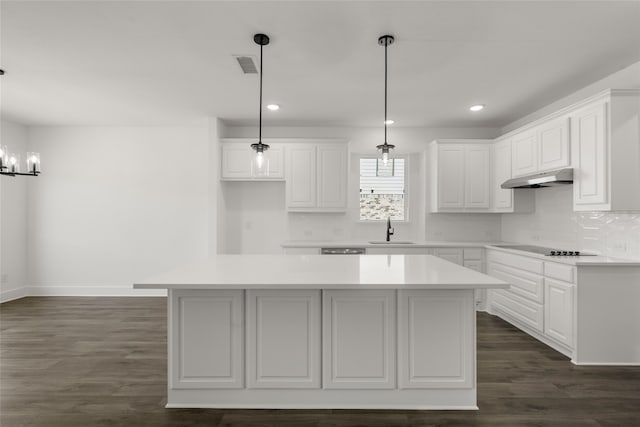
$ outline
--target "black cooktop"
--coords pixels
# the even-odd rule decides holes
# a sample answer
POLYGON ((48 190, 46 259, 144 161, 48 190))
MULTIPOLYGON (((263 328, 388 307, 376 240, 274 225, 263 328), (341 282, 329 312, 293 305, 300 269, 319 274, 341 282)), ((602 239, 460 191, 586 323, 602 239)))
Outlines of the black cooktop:
POLYGON ((522 251, 535 253, 547 256, 592 256, 596 254, 586 253, 576 250, 564 250, 555 248, 545 247, 530 245, 494 245, 494 246, 507 249, 519 250, 522 251))

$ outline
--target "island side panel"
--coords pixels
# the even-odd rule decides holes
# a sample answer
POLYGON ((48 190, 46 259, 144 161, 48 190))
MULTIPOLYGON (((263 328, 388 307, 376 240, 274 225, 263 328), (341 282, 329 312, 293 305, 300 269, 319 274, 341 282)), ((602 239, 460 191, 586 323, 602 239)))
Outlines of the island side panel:
POLYGON ((453 290, 280 290, 228 290, 171 291, 169 295, 169 382, 167 406, 171 408, 410 409, 477 409, 475 379, 475 315, 473 289, 453 290), (365 334, 362 346, 372 348, 379 346, 371 364, 364 350, 353 344, 361 338, 358 330, 365 334), (320 368, 321 364, 327 369, 337 365, 336 375, 322 378, 320 368), (185 366, 184 362, 195 360, 193 366, 185 366), (335 300, 334 309, 326 305, 335 300), (363 367, 353 363, 360 359, 363 367))

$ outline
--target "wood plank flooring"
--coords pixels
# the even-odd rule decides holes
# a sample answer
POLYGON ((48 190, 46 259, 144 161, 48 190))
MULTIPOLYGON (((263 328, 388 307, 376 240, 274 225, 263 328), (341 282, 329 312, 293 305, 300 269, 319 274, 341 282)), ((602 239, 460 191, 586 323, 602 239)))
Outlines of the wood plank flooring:
POLYGON ((111 298, 31 297, 0 305, 0 425, 4 427, 27 426, 359 426, 640 426, 640 367, 576 367, 568 359, 499 319, 484 313, 478 313, 478 387, 479 411, 368 411, 334 410, 169 410, 164 408, 166 389, 166 300, 162 298, 111 298))

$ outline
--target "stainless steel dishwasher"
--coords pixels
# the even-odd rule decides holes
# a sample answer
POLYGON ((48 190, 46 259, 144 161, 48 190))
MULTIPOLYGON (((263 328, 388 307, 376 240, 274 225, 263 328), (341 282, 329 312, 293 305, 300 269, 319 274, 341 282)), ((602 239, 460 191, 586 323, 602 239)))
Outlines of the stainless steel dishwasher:
POLYGON ((358 248, 321 248, 321 255, 357 255, 366 254, 366 248, 358 248))

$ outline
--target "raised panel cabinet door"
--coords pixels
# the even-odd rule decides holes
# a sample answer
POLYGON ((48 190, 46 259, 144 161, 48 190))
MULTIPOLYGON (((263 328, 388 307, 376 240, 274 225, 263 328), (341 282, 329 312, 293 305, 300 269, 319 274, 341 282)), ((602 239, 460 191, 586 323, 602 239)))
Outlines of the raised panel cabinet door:
POLYGON ((346 209, 347 201, 346 195, 347 189, 347 147, 343 144, 333 144, 331 145, 318 145, 317 150, 317 165, 318 169, 317 192, 317 205, 319 208, 342 209, 346 209))
POLYGON ((395 389, 395 380, 396 366, 395 361, 396 339, 395 290, 326 290, 323 296, 323 389, 395 389))
POLYGON ((574 306, 573 297, 575 285, 547 278, 545 280, 545 305, 544 314, 545 318, 544 325, 544 330, 546 335, 555 340, 572 348, 574 347, 573 340, 574 335, 573 320, 574 306))
POLYGON ((539 151, 538 156, 539 160, 538 165, 539 172, 567 167, 571 164, 570 154, 569 123, 569 118, 563 118, 551 121, 542 125, 538 128, 539 151))
POLYGON ((225 144, 222 144, 221 167, 221 175, 222 179, 237 180, 250 180, 252 177, 251 169, 252 151, 249 145, 237 143, 229 143, 225 144))
POLYGON ((490 208, 490 202, 491 150, 489 145, 468 145, 465 151, 465 177, 466 181, 465 188, 465 207, 470 208, 490 208))
POLYGON ((316 206, 316 150, 315 146, 305 144, 293 145, 287 147, 286 154, 287 161, 285 166, 286 182, 286 196, 288 208, 312 208, 316 206))
POLYGON ((601 205, 606 211, 609 200, 607 167, 608 163, 608 144, 606 124, 607 114, 607 103, 600 103, 575 113, 571 117, 571 133, 574 167, 574 210, 599 210, 597 205, 601 205))
POLYGON ((320 388, 321 383, 320 374, 321 359, 320 350, 320 290, 247 290, 247 387, 252 388, 320 388))
POLYGON ((494 208, 502 210, 513 211, 513 189, 502 189, 500 185, 512 177, 511 156, 511 140, 507 140, 495 143, 493 152, 494 158, 493 166, 494 170, 494 208))
POLYGON ((170 351, 169 370, 170 388, 187 389, 243 388, 243 291, 227 290, 188 290, 178 291, 170 290, 170 314, 174 321, 168 322, 171 327, 169 335, 170 351))
POLYGON ((472 388, 475 380, 474 366, 475 358, 475 319, 473 290, 446 291, 426 290, 398 290, 398 381, 400 389, 419 388, 472 388))
POLYGON ((537 154, 538 156, 537 143, 537 136, 535 130, 531 130, 518 134, 512 137, 512 175, 513 177, 531 174, 537 172, 538 165, 537 154))
POLYGON ((442 258, 459 265, 463 265, 463 249, 459 248, 434 248, 434 255, 438 257, 442 258))
POLYGON ((284 169, 284 147, 275 145, 272 144, 270 148, 266 151, 265 155, 269 162, 269 166, 268 179, 277 180, 285 178, 284 169))
POLYGON ((438 195, 437 200, 439 209, 458 208, 464 208, 465 202, 464 194, 465 186, 465 150, 464 145, 458 144, 446 144, 444 145, 439 145, 437 153, 438 156, 437 163, 438 172, 437 177, 437 187, 438 195))

